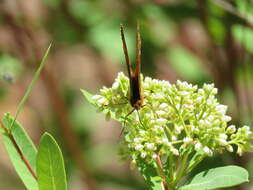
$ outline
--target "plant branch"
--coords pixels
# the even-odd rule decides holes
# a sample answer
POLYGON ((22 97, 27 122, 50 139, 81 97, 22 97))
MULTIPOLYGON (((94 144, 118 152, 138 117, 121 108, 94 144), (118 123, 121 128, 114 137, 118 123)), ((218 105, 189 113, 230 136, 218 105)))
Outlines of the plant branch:
POLYGON ((163 180, 163 184, 164 190, 169 190, 169 188, 167 182, 166 177, 163 171, 163 167, 159 154, 156 159, 157 164, 159 169, 159 173, 160 177, 162 177, 163 180))
POLYGON ((227 2, 223 0, 211 0, 209 1, 216 5, 222 8, 226 11, 229 12, 229 13, 234 15, 240 19, 245 23, 245 25, 252 29, 253 29, 253 25, 252 20, 249 20, 249 18, 243 14, 241 13, 237 10, 230 4, 227 2))
POLYGON ((22 151, 18 145, 14 137, 10 131, 5 126, 1 120, 0 119, 0 124, 1 126, 4 130, 6 134, 12 143, 14 147, 19 155, 21 159, 24 163, 27 168, 31 174, 35 179, 37 182, 37 176, 33 169, 32 168, 29 162, 26 158, 22 151))

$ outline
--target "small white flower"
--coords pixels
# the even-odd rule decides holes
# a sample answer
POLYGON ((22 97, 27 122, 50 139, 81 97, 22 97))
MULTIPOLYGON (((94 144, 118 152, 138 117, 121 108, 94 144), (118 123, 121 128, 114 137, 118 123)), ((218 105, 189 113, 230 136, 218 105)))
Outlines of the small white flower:
POLYGON ((139 150, 138 151, 142 150, 144 146, 140 144, 138 144, 135 146, 135 150, 139 150))
POLYGON ((155 98, 159 99, 163 99, 164 97, 164 95, 160 93, 156 93, 155 96, 155 98))
POLYGON ((99 95, 96 95, 92 96, 93 101, 94 100, 97 100, 101 98, 103 96, 99 95))
POLYGON ((163 131, 163 127, 159 125, 154 125, 154 131, 157 132, 162 132, 163 131))
POLYGON ((214 86, 213 84, 204 84, 203 88, 209 91, 213 90, 214 86))
POLYGON ((155 148, 155 147, 154 143, 145 143, 145 147, 146 145, 147 149, 152 150, 156 149, 155 148))
POLYGON ((202 96, 200 96, 196 98, 196 102, 199 103, 203 100, 204 97, 202 96))
POLYGON ((172 147, 171 151, 174 155, 178 156, 179 155, 179 151, 177 149, 173 148, 172 147))
POLYGON ((157 123, 162 125, 167 123, 167 120, 163 118, 158 118, 156 121, 157 123))
POLYGON ((175 126, 175 132, 178 134, 182 133, 180 132, 185 128, 183 126, 175 126))
POLYGON ((177 137, 173 135, 172 138, 171 136, 172 141, 176 141, 177 139, 177 137))
POLYGON ((199 122, 200 127, 201 126, 204 126, 205 124, 205 122, 202 118, 199 122))
POLYGON ((222 139, 225 139, 226 140, 228 136, 226 134, 222 133, 218 136, 222 139))
POLYGON ((209 98, 206 100, 206 104, 208 105, 212 105, 213 101, 213 99, 209 98))
POLYGON ((192 110, 194 109, 194 105, 190 104, 185 104, 183 105, 185 109, 192 110))
POLYGON ((210 147, 209 149, 206 145, 203 149, 203 150, 208 156, 212 156, 213 154, 212 150, 210 150, 210 147))
POLYGON ((117 81, 113 83, 112 88, 113 89, 117 89, 119 86, 119 82, 117 81))
POLYGON ((219 139, 219 144, 222 146, 227 146, 228 144, 228 142, 224 139, 219 139))
POLYGON ((168 107, 168 104, 167 103, 163 103, 161 104, 160 104, 159 108, 163 109, 168 107))
POLYGON ((169 142, 167 138, 163 138, 162 141, 164 143, 168 143, 169 142))
POLYGON ((134 138, 133 142, 134 140, 134 143, 138 143, 142 141, 142 138, 141 137, 138 137, 134 138))
POLYGON ((198 92, 200 94, 204 94, 206 92, 202 89, 199 89, 198 92))
POLYGON ((149 86, 150 85, 146 82, 144 82, 143 85, 144 88, 148 88, 149 86))
POLYGON ((228 127, 226 131, 227 133, 231 134, 236 132, 236 126, 235 125, 232 125, 228 126, 228 127))
POLYGON ((223 121, 227 122, 231 121, 232 118, 229 116, 225 115, 224 117, 223 115, 223 121))
POLYGON ((189 128, 191 132, 194 132, 196 128, 194 125, 190 125, 189 128))
POLYGON ((99 101, 96 101, 100 104, 107 104, 108 103, 107 99, 106 99, 103 97, 97 100, 99 101))
POLYGON ((232 152, 233 152, 233 147, 231 145, 227 145, 226 147, 227 151, 232 152))
POLYGON ((141 152, 141 157, 144 158, 146 157, 147 153, 145 152, 141 152))
POLYGON ((241 147, 239 145, 237 149, 237 154, 240 156, 242 156, 243 151, 241 147))
POLYGON ((210 116, 209 115, 207 119, 210 121, 211 121, 215 118, 211 115, 210 116))
POLYGON ((225 115, 225 114, 227 110, 227 106, 223 105, 218 105, 216 108, 217 112, 221 113, 219 114, 225 115))
POLYGON ((154 159, 156 159, 158 157, 157 154, 153 154, 152 157, 154 159))
POLYGON ((202 147, 201 142, 200 144, 199 142, 195 144, 195 150, 197 151, 201 149, 202 147))
POLYGON ((158 110, 157 112, 156 110, 156 114, 159 116, 165 115, 166 113, 166 112, 162 110, 158 110))
POLYGON ((212 92, 213 94, 217 94, 218 93, 218 89, 217 88, 213 88, 212 92))
POLYGON ((187 144, 191 142, 192 142, 193 139, 189 137, 187 137, 183 139, 183 142, 187 144))
POLYGON ((181 91, 180 94, 182 96, 188 96, 190 93, 186 91, 181 91))
POLYGON ((144 135, 146 132, 143 130, 141 130, 139 131, 140 135, 144 135))

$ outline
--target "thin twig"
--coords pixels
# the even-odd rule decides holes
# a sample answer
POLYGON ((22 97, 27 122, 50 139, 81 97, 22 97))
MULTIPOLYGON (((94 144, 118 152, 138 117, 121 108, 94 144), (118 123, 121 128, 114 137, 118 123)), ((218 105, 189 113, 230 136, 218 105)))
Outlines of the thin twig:
POLYGON ((0 119, 0 124, 1 126, 4 130, 8 137, 12 143, 14 147, 19 155, 21 159, 24 163, 29 171, 32 175, 37 182, 37 176, 33 169, 32 168, 29 162, 26 158, 22 151, 18 145, 14 137, 10 131, 5 126, 1 120, 0 119))

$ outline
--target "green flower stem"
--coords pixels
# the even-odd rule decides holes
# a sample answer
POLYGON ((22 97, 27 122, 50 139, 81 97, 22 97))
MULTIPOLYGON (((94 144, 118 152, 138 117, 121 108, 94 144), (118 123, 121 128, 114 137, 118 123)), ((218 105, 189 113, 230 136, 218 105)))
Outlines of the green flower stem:
POLYGON ((207 156, 205 155, 200 155, 197 159, 193 161, 193 165, 192 163, 186 170, 186 173, 188 173, 192 171, 192 169, 193 169, 207 156))
POLYGON ((168 184, 171 185, 172 184, 175 178, 173 165, 174 165, 173 155, 171 153, 168 158, 168 161, 167 161, 169 164, 169 169, 170 181, 172 181, 168 184))
POLYGON ((186 172, 188 157, 189 154, 186 152, 186 155, 183 156, 182 161, 178 162, 179 164, 180 162, 180 167, 177 173, 176 178, 174 181, 173 185, 176 186, 177 184, 182 178, 186 173, 186 172))
MULTIPOLYGON (((169 95, 169 99, 166 97, 167 102, 171 105, 176 112, 179 117, 181 122, 182 122, 182 126, 183 125, 186 132, 187 136, 189 136, 189 132, 187 128, 186 126, 185 128, 185 124, 181 114, 176 107, 174 103, 171 99, 169 95)), ((180 105, 181 107, 181 104, 180 105)))

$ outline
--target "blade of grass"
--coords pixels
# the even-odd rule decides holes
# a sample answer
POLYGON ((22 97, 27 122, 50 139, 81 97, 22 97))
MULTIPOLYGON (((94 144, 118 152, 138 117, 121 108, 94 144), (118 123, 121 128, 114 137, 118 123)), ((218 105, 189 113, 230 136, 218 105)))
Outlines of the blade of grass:
POLYGON ((50 44, 42 59, 41 63, 38 69, 37 69, 33 78, 25 93, 18 106, 13 120, 10 128, 10 133, 11 133, 13 126, 18 116, 24 105, 32 90, 35 84, 35 83, 40 75, 41 72, 46 63, 46 59, 48 55, 52 44, 50 44))

